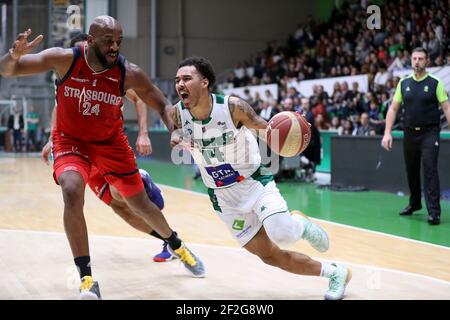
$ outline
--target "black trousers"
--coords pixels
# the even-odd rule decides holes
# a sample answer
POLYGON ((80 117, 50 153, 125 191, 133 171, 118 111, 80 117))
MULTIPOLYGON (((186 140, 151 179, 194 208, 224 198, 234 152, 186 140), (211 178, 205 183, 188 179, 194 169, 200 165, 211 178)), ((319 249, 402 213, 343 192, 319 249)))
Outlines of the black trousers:
POLYGON ((14 151, 17 152, 22 152, 22 133, 20 129, 18 130, 14 129, 13 132, 13 137, 14 151))
POLYGON ((421 162, 422 160, 423 171, 425 200, 429 215, 435 217, 440 216, 441 211, 440 204, 440 185, 438 173, 438 159, 440 140, 440 127, 434 127, 420 130, 408 129, 404 129, 404 155, 410 192, 409 204, 413 207, 421 207, 421 162))

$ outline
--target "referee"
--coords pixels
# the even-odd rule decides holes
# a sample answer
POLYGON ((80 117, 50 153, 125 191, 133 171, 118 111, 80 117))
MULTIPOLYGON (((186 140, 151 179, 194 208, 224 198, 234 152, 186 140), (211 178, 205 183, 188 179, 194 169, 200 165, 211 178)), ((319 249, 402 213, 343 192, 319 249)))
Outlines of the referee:
POLYGON ((410 191, 409 205, 401 211, 399 215, 409 215, 422 208, 421 201, 421 194, 420 169, 422 160, 424 172, 424 187, 425 199, 429 216, 427 221, 431 225, 440 225, 440 187, 438 173, 438 162, 440 127, 440 110, 439 105, 441 105, 448 122, 450 123, 450 106, 444 86, 441 80, 426 72, 426 67, 428 60, 428 53, 423 47, 413 49, 411 63, 414 69, 414 73, 400 80, 396 89, 392 103, 387 113, 385 130, 382 145, 388 152, 392 147, 392 139, 391 130, 402 102, 405 110, 404 127, 404 155, 407 173, 407 178, 410 191))

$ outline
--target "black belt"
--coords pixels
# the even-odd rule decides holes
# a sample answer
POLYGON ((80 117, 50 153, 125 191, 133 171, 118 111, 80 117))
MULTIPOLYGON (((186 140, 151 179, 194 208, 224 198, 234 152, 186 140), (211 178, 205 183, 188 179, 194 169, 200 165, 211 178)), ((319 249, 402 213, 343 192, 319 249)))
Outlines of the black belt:
POLYGON ((431 125, 427 126, 423 126, 411 127, 406 127, 403 129, 410 131, 417 132, 429 130, 435 129, 439 129, 440 128, 439 125, 431 125))

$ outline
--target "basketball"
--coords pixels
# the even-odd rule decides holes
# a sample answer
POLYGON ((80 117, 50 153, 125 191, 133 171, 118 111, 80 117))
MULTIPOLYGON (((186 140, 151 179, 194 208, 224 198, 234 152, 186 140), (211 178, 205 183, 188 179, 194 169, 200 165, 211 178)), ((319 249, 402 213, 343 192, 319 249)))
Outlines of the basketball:
POLYGON ((272 151, 284 157, 293 157, 303 152, 309 144, 311 139, 311 132, 310 125, 306 119, 300 114, 296 112, 284 111, 277 114, 269 121, 266 133, 267 142, 272 151))

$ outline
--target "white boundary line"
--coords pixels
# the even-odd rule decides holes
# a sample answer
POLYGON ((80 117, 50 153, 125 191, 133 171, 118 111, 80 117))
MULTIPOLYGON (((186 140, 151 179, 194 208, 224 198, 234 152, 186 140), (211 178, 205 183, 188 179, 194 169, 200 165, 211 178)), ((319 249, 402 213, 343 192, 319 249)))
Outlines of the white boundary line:
MULTIPOLYGON (((377 231, 347 225, 326 220, 316 218, 312 217, 309 217, 310 219, 342 227, 364 232, 372 233, 378 235, 386 236, 406 241, 408 241, 419 244, 424 245, 435 247, 442 249, 449 250, 450 252, 450 247, 435 244, 417 240, 394 235, 377 231)), ((175 187, 157 183, 157 185, 162 186, 169 189, 180 191, 192 194, 209 198, 207 194, 175 187)))
MULTIPOLYGON (((314 257, 314 259, 321 261, 330 262, 335 262, 350 266, 357 267, 363 269, 373 269, 382 271, 395 273, 404 275, 408 275, 414 277, 426 279, 432 281, 438 282, 450 286, 450 281, 448 281, 421 274, 376 266, 359 264, 345 261, 323 259, 314 257)), ((0 229, 0 233, 28 233, 47 236, 50 235, 56 236, 65 237, 65 234, 61 232, 49 231, 24 230, 18 229, 0 229)), ((119 236, 97 235, 89 235, 90 238, 106 239, 117 240, 129 240, 137 242, 154 242, 161 243, 161 240, 154 239, 150 238, 147 239, 143 238, 127 237, 119 236)), ((252 254, 242 248, 237 248, 215 245, 189 242, 189 243, 199 247, 203 247, 223 250, 234 251, 240 251, 250 255, 252 254)))

